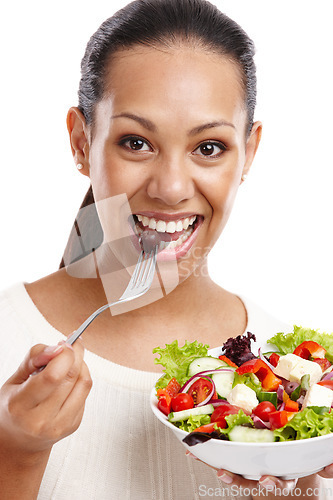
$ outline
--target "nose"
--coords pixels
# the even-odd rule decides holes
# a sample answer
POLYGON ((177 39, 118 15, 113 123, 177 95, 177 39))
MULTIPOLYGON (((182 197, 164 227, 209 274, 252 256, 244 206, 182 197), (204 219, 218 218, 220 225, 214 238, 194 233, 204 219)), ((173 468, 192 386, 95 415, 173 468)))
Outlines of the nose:
POLYGON ((168 159, 161 160, 159 164, 155 164, 152 169, 147 188, 147 193, 149 197, 162 203, 169 206, 175 206, 182 202, 192 198, 195 193, 195 183, 185 159, 183 161, 182 159, 173 157, 168 159))

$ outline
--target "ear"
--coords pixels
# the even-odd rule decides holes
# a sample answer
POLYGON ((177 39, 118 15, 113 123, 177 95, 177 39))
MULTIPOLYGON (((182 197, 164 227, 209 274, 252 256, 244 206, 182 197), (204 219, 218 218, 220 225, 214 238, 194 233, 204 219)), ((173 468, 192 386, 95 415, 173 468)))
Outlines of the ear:
POLYGON ((67 116, 67 127, 69 134, 70 141, 72 152, 76 166, 77 165, 81 164, 82 168, 79 170, 83 175, 89 176, 89 133, 84 116, 80 110, 76 106, 69 109, 67 116))
POLYGON ((249 136, 246 143, 246 154, 244 167, 242 173, 242 182, 244 181, 244 177, 248 175, 251 166, 258 148, 261 139, 262 133, 262 122, 256 121, 253 125, 249 136))

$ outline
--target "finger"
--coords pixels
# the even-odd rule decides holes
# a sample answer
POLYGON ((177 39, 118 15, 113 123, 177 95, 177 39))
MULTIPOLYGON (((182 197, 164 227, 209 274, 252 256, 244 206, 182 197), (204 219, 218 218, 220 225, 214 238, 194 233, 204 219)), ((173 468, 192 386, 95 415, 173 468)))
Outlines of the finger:
POLYGON ((247 488, 251 489, 257 486, 257 481, 250 480, 245 478, 242 476, 223 469, 222 469, 217 472, 217 476, 224 484, 229 486, 232 485, 237 485, 238 487, 247 488))
POLYGON ((323 478, 329 478, 329 479, 333 478, 333 464, 329 464, 331 465, 326 466, 322 471, 318 472, 318 475, 323 478))
POLYGON ((297 484, 297 479, 287 480, 283 480, 273 476, 266 475, 261 477, 258 484, 263 488, 264 488, 268 491, 272 491, 273 492, 277 490, 284 492, 284 495, 287 495, 293 491, 297 484))
POLYGON ((47 365, 45 369, 36 375, 29 378, 26 382, 21 385, 17 395, 21 399, 21 404, 27 408, 32 408, 40 404, 52 395, 56 395, 58 391, 62 392, 62 400, 66 398, 76 380, 79 375, 79 370, 78 365, 82 362, 83 354, 83 348, 79 343, 74 349, 65 343, 63 351, 50 361, 47 365))
MULTIPOLYGON (((86 364, 83 362, 80 375, 72 390, 57 414, 53 414, 53 408, 50 408, 50 415, 52 415, 44 425, 48 433, 48 437, 55 441, 61 439, 74 432, 80 426, 84 411, 86 399, 92 387, 92 382, 89 371, 86 364), (49 424, 50 420, 52 423, 52 428, 50 429, 49 424), (52 433, 50 437, 49 431, 52 433)), ((37 413, 41 409, 45 410, 46 403, 33 410, 37 413)))
POLYGON ((66 388, 66 392, 62 389, 56 391, 39 406, 44 411, 51 416, 49 418, 54 418, 59 414, 66 414, 69 420, 75 413, 82 403, 83 405, 92 385, 92 382, 88 368, 84 361, 81 361, 80 368, 80 372, 74 384, 66 388))
POLYGON ((7 381, 7 383, 12 384, 20 384, 27 380, 32 373, 40 366, 45 365, 51 359, 57 356, 63 350, 63 346, 60 345, 56 346, 49 346, 42 344, 37 344, 31 348, 20 365, 17 370, 7 381))

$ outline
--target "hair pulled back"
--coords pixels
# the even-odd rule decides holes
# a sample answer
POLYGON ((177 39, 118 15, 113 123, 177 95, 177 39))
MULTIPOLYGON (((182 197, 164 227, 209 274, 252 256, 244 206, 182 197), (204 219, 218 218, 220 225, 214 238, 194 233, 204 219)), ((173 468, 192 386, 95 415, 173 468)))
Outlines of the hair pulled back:
POLYGON ((81 65, 81 77, 79 89, 79 108, 83 113, 88 124, 93 122, 95 105, 103 97, 105 81, 109 63, 118 50, 126 49, 139 44, 153 47, 162 45, 169 46, 181 39, 190 42, 198 43, 208 50, 225 56, 237 63, 241 71, 245 102, 248 114, 248 127, 252 126, 254 112, 256 101, 256 71, 253 58, 255 50, 253 42, 241 27, 208 1, 204 0, 135 0, 104 22, 89 41, 81 65))
MULTIPOLYGON (((130 48, 136 45, 143 45, 153 47, 163 46, 170 47, 182 41, 204 48, 208 51, 218 53, 226 57, 238 66, 244 95, 244 102, 247 112, 247 133, 251 130, 256 102, 256 70, 254 60, 255 47, 252 41, 246 33, 238 24, 223 13, 215 6, 206 0, 134 0, 103 23, 90 39, 81 63, 81 77, 78 94, 78 106, 83 114, 88 125, 94 126, 94 112, 97 103, 103 98, 107 73, 114 56, 121 50, 130 48)), ((74 225, 60 266, 71 262, 74 255, 74 240, 78 232, 79 213, 74 225)), ((94 203, 93 193, 90 187, 80 208, 94 203)), ((85 221, 80 220, 81 233, 84 232, 85 221)), ((89 226, 93 222, 90 217, 89 226)), ((96 224, 98 219, 96 212, 96 224)))

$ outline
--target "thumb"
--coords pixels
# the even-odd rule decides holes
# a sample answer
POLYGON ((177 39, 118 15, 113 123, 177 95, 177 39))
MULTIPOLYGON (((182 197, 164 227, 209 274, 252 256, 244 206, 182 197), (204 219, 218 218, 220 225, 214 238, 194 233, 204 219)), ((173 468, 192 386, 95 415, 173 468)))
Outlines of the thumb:
POLYGON ((56 346, 47 346, 43 344, 38 344, 32 347, 25 357, 20 365, 17 370, 8 381, 9 383, 16 384, 20 384, 27 380, 30 376, 40 368, 46 365, 52 359, 62 352, 64 348, 64 340, 56 346))

